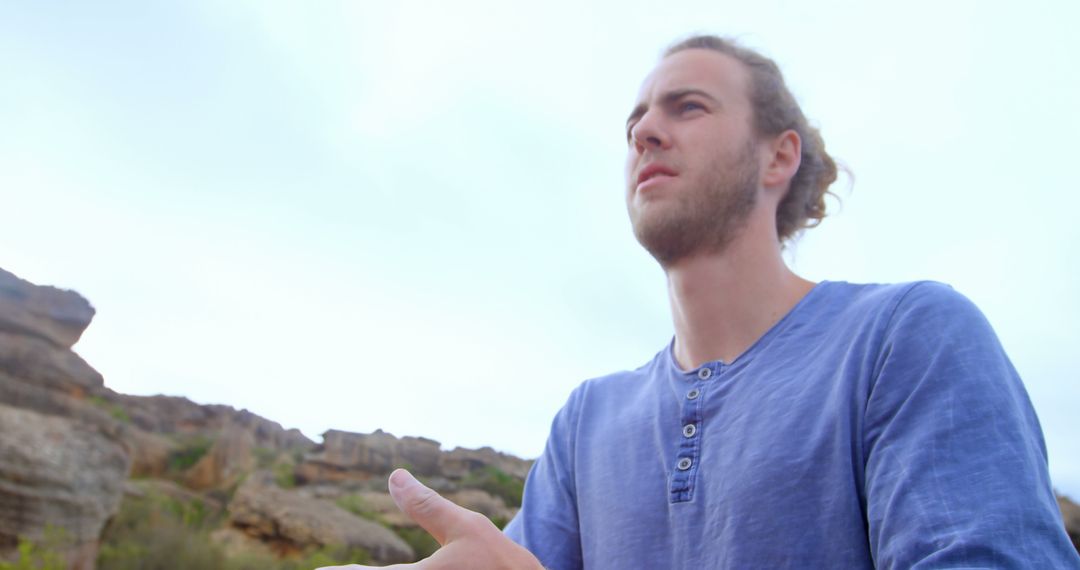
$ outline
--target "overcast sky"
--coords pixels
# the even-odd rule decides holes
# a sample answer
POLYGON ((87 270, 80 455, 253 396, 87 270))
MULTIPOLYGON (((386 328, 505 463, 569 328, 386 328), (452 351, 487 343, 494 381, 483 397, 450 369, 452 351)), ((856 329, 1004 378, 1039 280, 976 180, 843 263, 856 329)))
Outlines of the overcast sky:
POLYGON ((642 79, 667 43, 696 30, 732 35, 774 57, 834 156, 849 166, 855 179, 836 185, 843 207, 790 251, 792 266, 806 278, 871 282, 932 279, 950 283, 982 307, 1025 380, 1046 434, 1055 485, 1080 497, 1079 326, 1077 135, 1080 128, 1076 2, 980 3, 747 2, 609 3, 195 2, 0 3, 0 266, 34 282, 78 290, 99 312, 76 349, 121 393, 177 395, 249 409, 315 438, 328 428, 432 437, 447 447, 488 445, 530 458, 541 451, 552 416, 582 379, 641 365, 668 342, 671 332, 662 272, 632 239, 622 200, 623 124, 642 79))

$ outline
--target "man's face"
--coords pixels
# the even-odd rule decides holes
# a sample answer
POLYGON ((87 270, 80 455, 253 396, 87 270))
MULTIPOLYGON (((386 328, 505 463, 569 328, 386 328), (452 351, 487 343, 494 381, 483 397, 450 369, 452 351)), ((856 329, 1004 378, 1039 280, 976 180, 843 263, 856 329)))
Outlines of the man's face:
POLYGON ((741 63, 725 54, 705 49, 688 49, 666 57, 643 83, 635 109, 628 120, 627 206, 637 240, 665 267, 695 254, 721 252, 740 231, 757 201, 759 170, 748 90, 749 76, 741 63))

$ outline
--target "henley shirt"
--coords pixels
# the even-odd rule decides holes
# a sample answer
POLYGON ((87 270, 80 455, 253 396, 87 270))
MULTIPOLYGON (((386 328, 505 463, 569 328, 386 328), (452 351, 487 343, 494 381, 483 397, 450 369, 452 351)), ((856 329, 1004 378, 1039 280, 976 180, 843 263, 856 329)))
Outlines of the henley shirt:
POLYGON ((668 346, 641 368, 586 381, 576 389, 554 419, 546 447, 527 477, 522 509, 505 530, 508 536, 531 551, 548 569, 949 568, 1080 568, 1080 558, 1066 535, 1049 480, 1046 451, 1039 423, 1022 383, 985 318, 969 299, 934 281, 880 286, 823 281, 734 362, 712 361, 692 370, 680 370, 668 346))

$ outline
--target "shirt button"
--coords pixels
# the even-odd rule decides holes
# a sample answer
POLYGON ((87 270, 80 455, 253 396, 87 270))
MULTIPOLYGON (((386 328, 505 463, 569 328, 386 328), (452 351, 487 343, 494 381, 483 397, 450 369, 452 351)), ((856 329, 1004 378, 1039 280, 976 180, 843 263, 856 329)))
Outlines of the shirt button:
POLYGON ((698 376, 701 380, 705 380, 709 378, 712 374, 711 369, 707 368, 703 368, 698 371, 698 376))
POLYGON ((696 433, 697 430, 696 425, 692 424, 686 424, 683 428, 683 433, 684 437, 689 438, 693 437, 696 433))
POLYGON ((698 398, 700 394, 700 390, 696 388, 694 388, 687 393, 687 399, 692 400, 698 398))
POLYGON ((677 465, 677 469, 681 471, 685 471, 689 469, 692 464, 692 460, 687 457, 683 457, 678 461, 677 465))

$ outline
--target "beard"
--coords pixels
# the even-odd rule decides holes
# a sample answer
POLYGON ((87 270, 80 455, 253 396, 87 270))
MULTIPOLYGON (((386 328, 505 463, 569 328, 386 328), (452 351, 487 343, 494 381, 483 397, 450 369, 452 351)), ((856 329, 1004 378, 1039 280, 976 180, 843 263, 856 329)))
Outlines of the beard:
POLYGON ((630 208, 631 221, 637 241, 666 269, 681 260, 702 254, 722 253, 743 228, 757 201, 757 188, 759 173, 752 142, 730 161, 718 160, 712 164, 704 183, 697 187, 686 188, 682 195, 667 197, 668 204, 658 204, 655 212, 648 213, 630 208))

